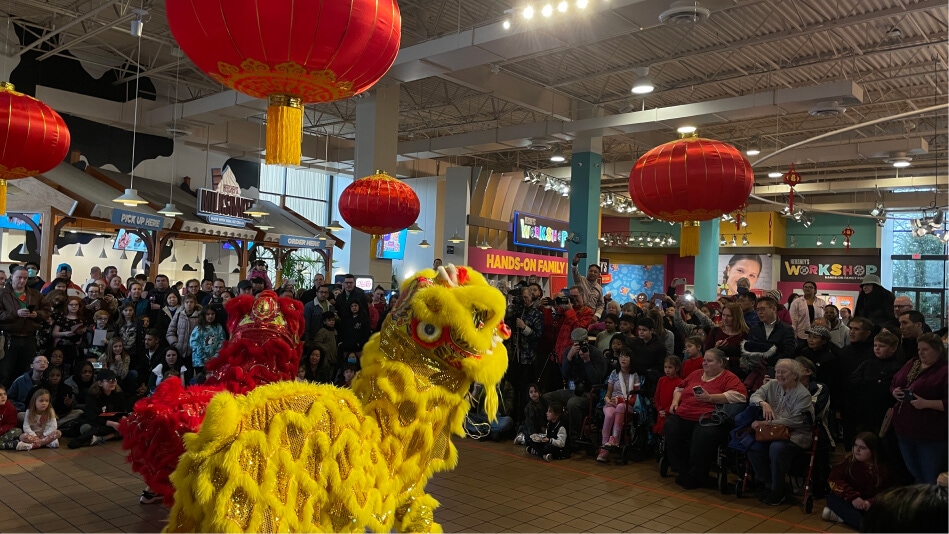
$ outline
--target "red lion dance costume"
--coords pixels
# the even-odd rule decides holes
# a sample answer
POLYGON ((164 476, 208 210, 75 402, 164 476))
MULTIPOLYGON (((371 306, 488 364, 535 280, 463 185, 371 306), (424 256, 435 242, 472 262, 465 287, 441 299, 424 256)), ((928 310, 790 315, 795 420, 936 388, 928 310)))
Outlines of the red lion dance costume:
POLYGON ((260 385, 295 379, 300 360, 302 347, 299 341, 303 332, 302 303, 291 298, 278 298, 274 292, 267 290, 255 297, 245 296, 233 298, 226 303, 230 336, 217 356, 207 362, 206 371, 208 378, 203 384, 184 388, 179 380, 164 380, 152 395, 137 402, 132 413, 123 422, 120 431, 124 437, 123 447, 128 450, 128 458, 133 468, 153 490, 161 494, 166 505, 173 505, 174 486, 168 481, 185 449, 182 437, 188 432, 197 432, 203 421, 207 406, 213 396, 223 390, 241 396, 260 385))

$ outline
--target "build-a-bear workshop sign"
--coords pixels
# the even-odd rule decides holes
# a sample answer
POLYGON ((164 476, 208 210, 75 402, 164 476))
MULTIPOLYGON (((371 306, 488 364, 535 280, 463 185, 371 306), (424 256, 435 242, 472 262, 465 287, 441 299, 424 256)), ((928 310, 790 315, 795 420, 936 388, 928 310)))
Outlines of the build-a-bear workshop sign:
POLYGON ((513 223, 514 244, 521 246, 539 248, 548 250, 565 251, 569 233, 569 226, 567 222, 515 211, 513 223))
POLYGON ((208 223, 213 224, 238 227, 243 227, 253 219, 245 215, 245 211, 251 207, 256 200, 240 196, 241 190, 232 171, 227 166, 223 171, 221 178, 213 190, 201 188, 197 190, 198 215, 203 217, 208 223))

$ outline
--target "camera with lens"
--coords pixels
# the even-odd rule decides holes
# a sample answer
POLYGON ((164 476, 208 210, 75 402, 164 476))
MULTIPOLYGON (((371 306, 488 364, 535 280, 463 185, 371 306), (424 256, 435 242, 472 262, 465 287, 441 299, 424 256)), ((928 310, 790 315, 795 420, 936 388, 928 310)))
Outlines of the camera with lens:
POLYGON ((555 305, 558 306, 563 306, 570 305, 570 301, 569 297, 563 296, 557 296, 555 299, 555 305))
POLYGON ((582 341, 578 343, 579 348, 579 352, 584 353, 588 353, 589 351, 589 343, 586 341, 582 341))

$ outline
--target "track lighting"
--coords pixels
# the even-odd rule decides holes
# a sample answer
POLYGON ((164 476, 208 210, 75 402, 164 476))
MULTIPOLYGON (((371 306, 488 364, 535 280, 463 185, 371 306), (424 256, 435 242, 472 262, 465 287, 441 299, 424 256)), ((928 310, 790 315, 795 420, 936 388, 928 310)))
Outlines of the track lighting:
POLYGON ((750 243, 747 234, 743 234, 742 243, 743 246, 748 246, 750 243))
POLYGON ((885 209, 884 205, 882 201, 878 200, 874 208, 869 211, 872 216, 877 217, 884 213, 885 209))
POLYGON ((816 239, 816 246, 819 247, 823 245, 823 242, 821 236, 818 235, 816 239))
POLYGON ((838 238, 836 235, 832 237, 829 243, 832 246, 836 245, 836 243, 838 238))

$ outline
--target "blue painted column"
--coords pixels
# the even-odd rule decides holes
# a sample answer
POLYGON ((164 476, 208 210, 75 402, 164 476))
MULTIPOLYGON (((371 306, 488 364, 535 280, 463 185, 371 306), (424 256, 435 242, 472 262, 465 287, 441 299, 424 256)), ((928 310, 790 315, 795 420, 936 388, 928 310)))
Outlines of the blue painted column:
POLYGON ((584 273, 588 265, 599 262, 600 195, 601 189, 602 161, 602 138, 579 138, 574 141, 572 154, 571 169, 569 224, 570 231, 579 236, 579 243, 568 242, 568 260, 572 259, 575 253, 587 252, 587 260, 580 263, 580 271, 584 273))
POLYGON ((710 221, 701 221, 700 228, 700 249, 694 263, 694 292, 697 299, 704 301, 716 300, 718 292, 717 288, 722 276, 718 269, 718 265, 720 241, 720 219, 716 218, 710 221))

